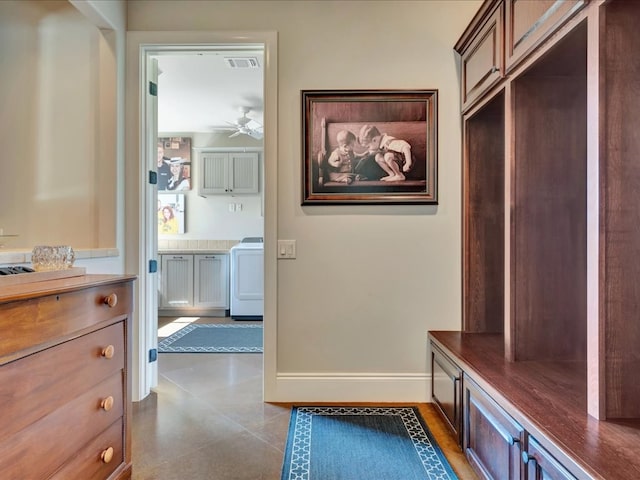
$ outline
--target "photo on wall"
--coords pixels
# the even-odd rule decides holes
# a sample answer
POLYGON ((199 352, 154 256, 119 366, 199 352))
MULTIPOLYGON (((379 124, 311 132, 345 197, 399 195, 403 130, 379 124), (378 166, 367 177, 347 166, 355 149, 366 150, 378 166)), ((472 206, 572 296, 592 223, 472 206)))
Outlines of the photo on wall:
POLYGON ((343 204, 437 204, 437 89, 427 90, 310 90, 301 92, 303 132, 302 139, 302 205, 343 204))
POLYGON ((185 194, 158 194, 158 235, 172 235, 185 233, 185 194))
POLYGON ((191 175, 191 138, 187 137, 158 137, 157 171, 158 185, 158 191, 177 191, 190 190, 192 182, 191 175))

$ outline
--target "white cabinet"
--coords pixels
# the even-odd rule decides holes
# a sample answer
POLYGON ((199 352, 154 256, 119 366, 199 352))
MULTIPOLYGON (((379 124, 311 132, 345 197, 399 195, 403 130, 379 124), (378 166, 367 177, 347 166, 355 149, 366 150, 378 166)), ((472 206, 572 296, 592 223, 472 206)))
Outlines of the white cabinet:
POLYGON ((210 194, 250 194, 259 192, 259 154, 255 152, 225 152, 201 150, 199 156, 201 173, 199 177, 199 193, 203 195, 210 194))
POLYGON ((200 312, 212 309, 229 309, 229 278, 228 255, 224 254, 161 254, 160 310, 189 310, 195 312, 200 312))
POLYGON ((161 255, 161 283, 160 308, 164 309, 185 308, 193 306, 193 255, 180 255, 161 255))
POLYGON ((218 254, 212 255, 194 255, 194 307, 199 308, 229 308, 228 269, 228 256, 218 254))

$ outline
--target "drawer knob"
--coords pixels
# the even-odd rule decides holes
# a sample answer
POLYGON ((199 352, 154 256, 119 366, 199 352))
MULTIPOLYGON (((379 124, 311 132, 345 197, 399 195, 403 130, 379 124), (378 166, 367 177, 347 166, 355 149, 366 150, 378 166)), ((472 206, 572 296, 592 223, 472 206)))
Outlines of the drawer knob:
POLYGON ((108 305, 111 308, 115 307, 118 303, 118 299, 117 294, 113 293, 104 298, 104 304, 108 305))
POLYGON ((105 464, 110 462, 111 461, 113 457, 114 451, 113 447, 108 447, 108 448, 104 450, 101 454, 101 459, 105 464))
POLYGON ((102 400, 101 404, 101 408, 106 411, 110 411, 112 409, 114 402, 114 398, 111 396, 109 396, 102 400))
POLYGON ((111 359, 113 356, 115 352, 115 348, 113 345, 109 345, 103 349, 101 353, 101 356, 107 359, 111 359))

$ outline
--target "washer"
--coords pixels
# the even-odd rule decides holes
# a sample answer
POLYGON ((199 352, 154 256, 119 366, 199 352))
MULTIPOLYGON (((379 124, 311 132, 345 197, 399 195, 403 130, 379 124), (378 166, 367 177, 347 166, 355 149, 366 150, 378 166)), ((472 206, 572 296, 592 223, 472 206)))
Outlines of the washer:
POLYGON ((238 244, 230 249, 230 313, 232 318, 236 320, 262 320, 264 307, 264 249, 262 237, 246 237, 238 244))

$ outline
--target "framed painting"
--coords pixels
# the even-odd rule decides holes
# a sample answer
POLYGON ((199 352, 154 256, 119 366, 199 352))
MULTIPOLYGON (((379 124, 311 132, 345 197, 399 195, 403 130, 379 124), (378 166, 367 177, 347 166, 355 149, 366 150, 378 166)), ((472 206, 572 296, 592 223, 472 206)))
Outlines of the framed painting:
POLYGON ((158 137, 157 173, 158 191, 178 191, 191 190, 191 138, 187 137, 158 137))
POLYGON ((302 205, 343 204, 437 204, 437 90, 310 90, 301 92, 302 114, 302 205))
POLYGON ((164 194, 158 194, 158 210, 157 214, 158 218, 158 235, 168 235, 185 234, 185 194, 164 194))

